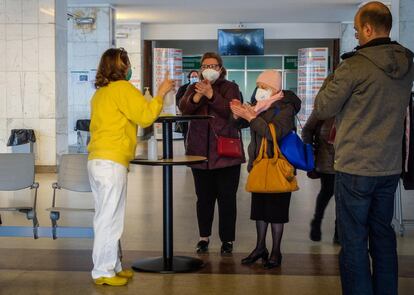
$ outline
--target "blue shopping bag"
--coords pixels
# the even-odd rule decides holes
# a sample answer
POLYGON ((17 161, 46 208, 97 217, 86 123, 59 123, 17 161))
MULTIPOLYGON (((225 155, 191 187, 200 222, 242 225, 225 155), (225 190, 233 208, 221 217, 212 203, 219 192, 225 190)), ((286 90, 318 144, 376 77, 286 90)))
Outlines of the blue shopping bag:
POLYGON ((279 146, 282 153, 286 158, 295 168, 306 171, 312 171, 315 166, 314 161, 314 157, 313 148, 311 144, 304 144, 300 137, 299 137, 295 131, 291 131, 290 133, 281 139, 279 146))

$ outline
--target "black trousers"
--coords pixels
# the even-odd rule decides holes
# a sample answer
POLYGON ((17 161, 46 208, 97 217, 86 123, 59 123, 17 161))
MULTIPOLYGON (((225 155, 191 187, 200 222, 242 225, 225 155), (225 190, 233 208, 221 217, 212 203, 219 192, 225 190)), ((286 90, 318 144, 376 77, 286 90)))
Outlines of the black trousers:
POLYGON ((320 224, 324 216, 324 213, 327 206, 330 200, 334 194, 335 176, 335 174, 332 174, 320 173, 321 188, 319 193, 317 197, 315 210, 314 217, 314 221, 320 224))
POLYGON ((219 216, 219 235, 222 242, 229 242, 235 240, 235 230, 237 210, 236 202, 236 198, 240 175, 240 165, 233 166, 219 169, 210 170, 196 169, 192 169, 197 197, 197 215, 200 237, 210 237, 214 215, 215 204, 217 199, 219 216))

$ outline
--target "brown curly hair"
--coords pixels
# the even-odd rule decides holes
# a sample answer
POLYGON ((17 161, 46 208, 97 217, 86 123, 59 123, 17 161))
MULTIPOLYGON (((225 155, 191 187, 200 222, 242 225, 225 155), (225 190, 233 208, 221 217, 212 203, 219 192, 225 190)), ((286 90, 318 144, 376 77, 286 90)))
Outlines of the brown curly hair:
POLYGON ((125 80, 128 70, 130 63, 127 52, 122 48, 110 48, 104 52, 101 58, 97 72, 96 76, 95 87, 97 89, 101 87, 107 86, 111 81, 125 80))

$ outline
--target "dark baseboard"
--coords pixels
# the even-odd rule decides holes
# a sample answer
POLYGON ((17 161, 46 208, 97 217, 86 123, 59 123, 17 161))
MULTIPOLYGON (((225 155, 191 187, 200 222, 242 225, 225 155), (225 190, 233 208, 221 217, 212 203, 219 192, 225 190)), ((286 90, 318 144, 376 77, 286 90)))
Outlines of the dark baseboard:
POLYGON ((57 173, 57 166, 55 165, 36 165, 35 168, 35 173, 57 173))

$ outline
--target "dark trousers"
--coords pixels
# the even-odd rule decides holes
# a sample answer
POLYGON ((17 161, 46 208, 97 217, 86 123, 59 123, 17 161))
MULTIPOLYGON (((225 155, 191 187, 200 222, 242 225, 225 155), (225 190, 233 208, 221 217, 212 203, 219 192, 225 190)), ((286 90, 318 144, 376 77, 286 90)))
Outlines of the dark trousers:
POLYGON ((339 237, 342 248, 339 257, 342 289, 344 295, 355 295, 362 294, 367 295, 376 294, 398 295, 398 266, 395 234, 391 224, 393 216, 394 202, 394 196, 400 175, 370 177, 353 175, 337 172, 335 180, 335 192, 339 237), (371 267, 369 256, 373 262, 371 267))
POLYGON ((315 222, 319 224, 321 223, 324 216, 324 213, 327 206, 334 194, 335 176, 335 174, 318 173, 320 174, 321 188, 316 200, 316 203, 314 215, 314 222, 315 222))
POLYGON ((209 237, 211 233, 212 224, 214 216, 215 202, 218 201, 219 223, 219 235, 222 242, 229 242, 235 240, 236 209, 236 198, 240 175, 240 165, 212 170, 192 169, 197 197, 197 214, 200 237, 209 237))

